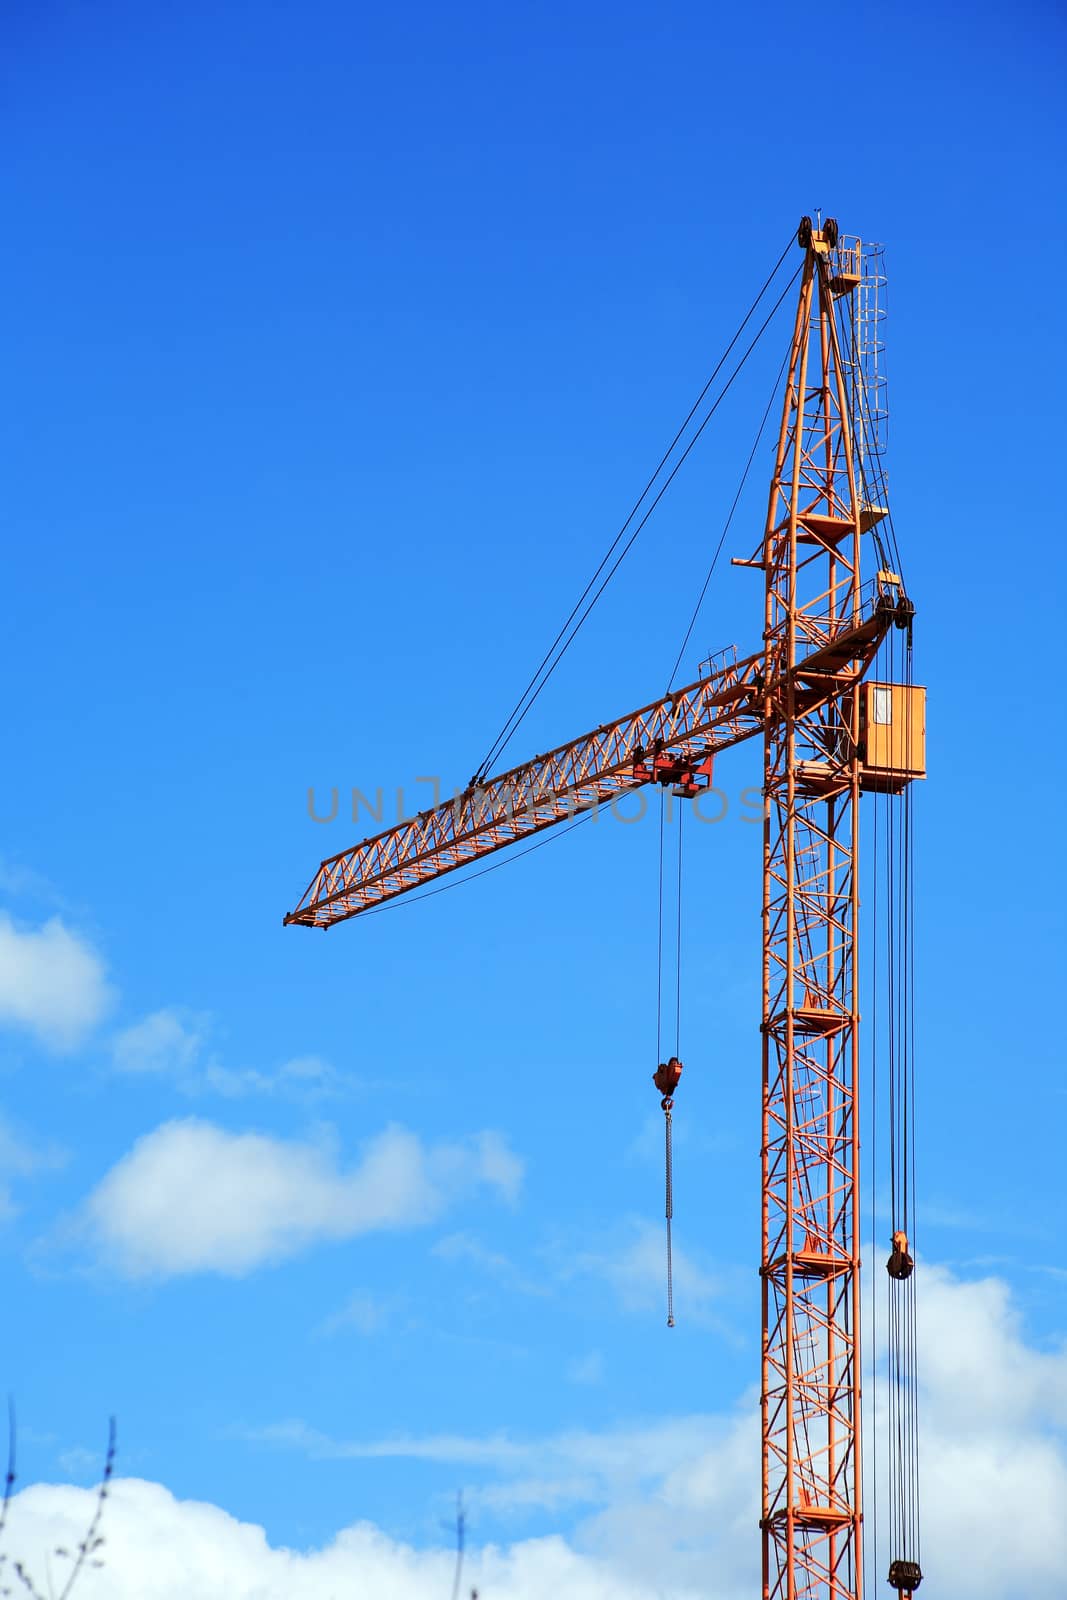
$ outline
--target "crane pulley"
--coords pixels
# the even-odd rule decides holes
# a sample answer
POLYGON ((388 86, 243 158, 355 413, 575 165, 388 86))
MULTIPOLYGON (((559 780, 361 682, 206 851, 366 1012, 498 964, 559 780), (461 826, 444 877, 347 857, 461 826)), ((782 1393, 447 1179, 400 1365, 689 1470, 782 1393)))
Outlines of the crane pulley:
POLYGON ((909 1252, 907 1234, 902 1230, 896 1230, 892 1236, 892 1251, 887 1263, 887 1271, 890 1277, 899 1281, 907 1280, 914 1269, 914 1260, 909 1252))

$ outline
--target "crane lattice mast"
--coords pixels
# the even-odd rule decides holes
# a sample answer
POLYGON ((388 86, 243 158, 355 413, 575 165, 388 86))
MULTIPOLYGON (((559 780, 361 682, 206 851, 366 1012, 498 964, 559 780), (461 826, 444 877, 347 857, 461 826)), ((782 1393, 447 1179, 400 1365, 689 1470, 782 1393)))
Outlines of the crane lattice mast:
POLYGON ((762 554, 765 579, 763 941, 763 1246, 761 1268, 763 1291, 763 1588, 765 1596, 858 1595, 861 1560, 859 1393, 858 1027, 855 950, 858 906, 859 684, 861 664, 846 641, 861 620, 860 547, 864 524, 879 513, 861 502, 853 457, 849 402, 833 300, 854 287, 855 273, 831 275, 829 238, 809 228, 762 554))
MULTIPOLYGON (((797 236, 804 255, 764 537, 754 558, 736 563, 765 574, 763 649, 751 655, 714 658, 696 682, 482 783, 323 862, 286 923, 327 928, 615 797, 655 782, 691 799, 709 785, 716 753, 757 735, 764 747, 762 1002, 762 1531, 764 1600, 860 1600, 862 1588, 860 1406, 858 860, 860 793, 898 794, 924 772, 923 689, 873 684, 867 674, 890 628, 911 626, 913 607, 883 557, 872 581, 861 583, 861 546, 887 514, 864 479, 863 453, 872 432, 854 301, 864 279, 860 242, 840 240, 832 220, 816 229, 806 217, 797 236)), ((906 1600, 922 1578, 916 1563, 896 1560, 889 1580, 906 1600)))

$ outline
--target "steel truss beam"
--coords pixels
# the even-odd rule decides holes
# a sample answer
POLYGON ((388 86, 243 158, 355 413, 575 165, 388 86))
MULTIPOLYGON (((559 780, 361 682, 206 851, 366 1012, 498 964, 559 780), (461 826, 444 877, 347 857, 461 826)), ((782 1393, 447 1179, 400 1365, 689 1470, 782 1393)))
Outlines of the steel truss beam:
POLYGON ((761 731, 763 711, 759 675, 763 654, 721 664, 705 678, 500 775, 323 862, 296 909, 284 919, 286 924, 328 927, 423 883, 652 781, 651 765, 643 777, 641 756, 651 761, 655 752, 700 767, 717 752, 761 731))
POLYGON ((766 1600, 858 1600, 862 1581, 859 1412, 859 1322, 856 932, 859 775, 856 686, 867 662, 844 657, 833 642, 864 627, 859 582, 861 533, 871 517, 857 493, 844 371, 834 322, 828 265, 831 241, 814 232, 806 251, 764 541, 765 629, 763 976, 763 1384, 763 1594, 766 1600))

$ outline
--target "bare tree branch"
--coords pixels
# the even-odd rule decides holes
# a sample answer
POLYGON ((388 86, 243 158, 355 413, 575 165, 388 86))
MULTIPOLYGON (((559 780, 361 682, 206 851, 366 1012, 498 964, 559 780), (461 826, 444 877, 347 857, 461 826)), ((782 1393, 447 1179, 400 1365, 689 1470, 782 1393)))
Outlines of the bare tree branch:
POLYGON ((109 1434, 104 1471, 97 1497, 94 1514, 84 1539, 79 1544, 78 1555, 67 1582, 60 1595, 60 1600, 67 1600, 77 1578, 85 1563, 95 1557, 95 1553, 105 1542, 99 1531, 105 1503, 108 1497, 110 1482, 113 1471, 117 1439, 115 1417, 109 1420, 109 1434))
POLYGON ((465 1537, 465 1514, 463 1504, 462 1489, 457 1494, 456 1530, 457 1558, 452 1593, 452 1600, 459 1600, 459 1596, 464 1557, 465 1537))
MULTIPOLYGON (((86 1565, 100 1567, 104 1562, 96 1555, 105 1542, 99 1530, 114 1468, 117 1444, 116 1422, 113 1416, 109 1421, 109 1434, 103 1474, 90 1523, 84 1537, 77 1547, 77 1555, 58 1600, 67 1600, 80 1573, 86 1565)), ((16 1431, 14 1402, 9 1399, 9 1446, 8 1465, 0 1514, 0 1533, 6 1525, 16 1476, 16 1431)), ((44 1600, 26 1566, 20 1560, 13 1563, 12 1570, 32 1600, 44 1600)), ((71 1552, 59 1545, 51 1554, 69 1560, 71 1552)), ((50 1564, 46 1556, 46 1569, 49 1575, 49 1596, 55 1600, 50 1564)), ((0 1553, 0 1585, 3 1578, 3 1568, 7 1560, 7 1553, 0 1553)), ((0 1586, 0 1600, 12 1594, 11 1587, 0 1586)))

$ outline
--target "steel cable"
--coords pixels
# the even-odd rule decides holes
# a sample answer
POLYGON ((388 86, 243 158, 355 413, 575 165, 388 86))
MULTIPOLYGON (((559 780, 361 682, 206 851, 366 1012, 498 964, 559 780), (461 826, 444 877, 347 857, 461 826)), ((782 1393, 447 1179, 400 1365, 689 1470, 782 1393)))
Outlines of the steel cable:
POLYGON ((665 1188, 667 1305, 668 1309, 667 1326, 671 1328, 675 1326, 673 1307, 673 1269, 672 1246, 673 1192, 672 1126, 672 1111, 670 1099, 666 1098, 663 1104, 665 1119, 665 1171, 666 1179, 665 1188))
POLYGON ((554 671, 663 496, 680 467, 701 435, 799 273, 798 269, 707 413, 677 462, 586 607, 581 609, 693 418, 785 259, 792 244, 791 238, 760 290, 723 354, 595 571, 476 771, 471 783, 480 781, 503 752, 554 671))
POLYGON ((667 692, 671 691, 680 664, 690 639, 735 513, 746 483, 748 475, 774 403, 777 390, 789 360, 788 350, 773 385, 770 397, 717 544, 706 576, 684 637, 668 679, 667 692))
POLYGON ((681 1055, 680 1034, 681 1017, 682 963, 682 896, 683 874, 683 822, 685 810, 684 805, 679 808, 678 825, 677 886, 676 967, 676 984, 675 1055, 680 1059, 681 1055))

